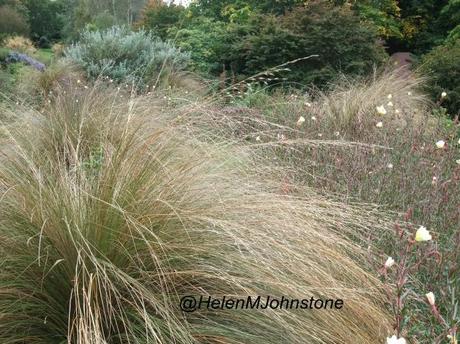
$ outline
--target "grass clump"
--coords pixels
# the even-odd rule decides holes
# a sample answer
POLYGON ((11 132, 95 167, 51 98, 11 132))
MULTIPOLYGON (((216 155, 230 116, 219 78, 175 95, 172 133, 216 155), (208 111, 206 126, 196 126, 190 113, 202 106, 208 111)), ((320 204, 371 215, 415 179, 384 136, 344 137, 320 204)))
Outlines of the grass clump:
POLYGON ((271 183, 270 169, 262 166, 256 170, 251 150, 241 145, 207 143, 191 129, 195 120, 170 116, 175 112, 155 111, 161 101, 148 97, 120 101, 119 92, 95 88, 84 90, 67 89, 56 94, 42 112, 16 113, 16 121, 4 127, 0 168, 0 254, 2 258, 0 273, 0 343, 95 343, 376 343, 388 333, 388 317, 379 300, 379 281, 366 272, 365 253, 347 237, 362 241, 364 233, 382 227, 369 211, 326 200, 305 188, 304 197, 280 195, 278 183, 271 183), (248 311, 203 310, 185 314, 179 310, 180 296, 203 295, 243 297, 249 295, 344 298, 345 308, 335 311, 252 310, 248 311))
MULTIPOLYGON (((211 129, 218 133, 216 137, 243 142, 258 149, 261 155, 269 156, 274 163, 281 167, 284 190, 290 194, 295 194, 299 185, 311 186, 323 194, 334 194, 338 199, 348 203, 363 202, 379 205, 383 211, 395 211, 393 221, 397 227, 396 235, 378 238, 369 233, 371 248, 395 259, 399 274, 392 274, 392 290, 397 289, 404 297, 398 307, 400 312, 395 317, 395 328, 408 339, 431 342, 449 335, 455 339, 455 330, 460 322, 458 314, 458 291, 460 287, 459 261, 460 243, 459 231, 460 143, 460 128, 457 120, 451 120, 420 91, 424 89, 424 80, 397 70, 378 74, 366 80, 346 80, 334 86, 327 92, 311 91, 307 93, 280 93, 268 94, 263 91, 250 95, 250 108, 245 107, 245 99, 226 109, 226 118, 220 118, 219 112, 212 108, 203 116, 211 118, 211 129), (429 245, 414 245, 411 241, 416 230, 421 227, 428 228, 433 238, 429 245), (424 295, 430 292, 437 294, 436 313, 431 312, 424 295), (439 313, 444 316, 445 321, 440 321, 439 313), (403 218, 402 213, 410 214, 403 218)), ((383 262, 377 261, 377 269, 382 268, 383 262)))

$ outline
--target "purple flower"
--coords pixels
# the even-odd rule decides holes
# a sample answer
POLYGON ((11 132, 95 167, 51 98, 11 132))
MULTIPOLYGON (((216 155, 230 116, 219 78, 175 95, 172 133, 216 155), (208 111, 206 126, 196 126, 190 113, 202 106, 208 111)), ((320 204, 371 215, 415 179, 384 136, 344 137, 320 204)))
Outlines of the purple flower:
POLYGON ((42 63, 36 60, 25 54, 20 53, 16 52, 10 52, 6 58, 5 61, 7 64, 10 63, 22 62, 31 66, 35 69, 42 72, 45 70, 45 65, 42 63))

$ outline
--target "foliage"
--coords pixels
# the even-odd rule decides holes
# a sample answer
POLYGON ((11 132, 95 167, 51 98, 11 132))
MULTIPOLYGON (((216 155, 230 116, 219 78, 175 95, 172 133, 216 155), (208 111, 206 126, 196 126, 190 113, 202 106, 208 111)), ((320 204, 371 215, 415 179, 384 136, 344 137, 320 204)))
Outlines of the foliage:
POLYGON ((293 60, 311 55, 319 54, 319 58, 310 59, 288 66, 292 70, 285 75, 289 80, 309 84, 323 85, 335 77, 337 73, 356 74, 366 74, 375 66, 384 61, 385 55, 383 48, 377 42, 376 32, 372 28, 361 24, 359 19, 347 6, 334 6, 325 1, 311 1, 306 6, 296 8, 280 17, 262 17, 254 22, 255 33, 248 35, 237 44, 235 55, 239 56, 236 66, 236 71, 247 75, 251 75, 274 66, 293 60))
POLYGON ((141 88, 152 82, 155 83, 159 78, 184 68, 189 60, 189 54, 182 51, 169 42, 165 42, 142 30, 133 32, 124 27, 115 27, 100 31, 91 31, 87 30, 82 33, 80 41, 65 50, 65 56, 83 68, 91 79, 105 76, 117 82, 131 82, 141 88))
POLYGON ((460 24, 455 27, 455 28, 450 31, 444 43, 453 43, 458 39, 460 39, 460 24))
POLYGON ((7 38, 4 43, 4 46, 9 49, 24 53, 32 54, 36 52, 36 49, 32 41, 28 38, 21 36, 14 36, 7 38))
POLYGON ((231 15, 239 12, 241 14, 248 11, 266 14, 270 14, 281 15, 306 1, 302 0, 227 0, 197 0, 191 3, 190 8, 191 13, 196 16, 204 16, 213 18, 218 20, 231 21, 231 15))
POLYGON ((0 63, 3 63, 10 52, 11 50, 7 48, 4 47, 0 47, 0 63))
POLYGON ((351 74, 365 74, 385 59, 384 49, 378 44, 376 30, 371 26, 361 24, 360 20, 348 6, 333 6, 328 0, 310 2, 306 5, 296 7, 282 15, 262 14, 258 12, 248 12, 234 11, 226 5, 222 13, 228 14, 225 20, 215 20, 204 17, 193 17, 183 22, 183 27, 169 30, 169 37, 174 39, 178 45, 190 51, 195 70, 222 76, 228 79, 238 80, 245 76, 251 76, 281 64, 311 55, 320 54, 319 58, 298 62, 288 66, 291 70, 277 76, 278 80, 285 78, 290 81, 305 84, 323 85, 335 77, 340 72, 351 74))
POLYGON ((185 12, 185 8, 179 5, 172 4, 168 5, 164 3, 160 3, 157 1, 150 1, 143 10, 141 20, 136 25, 147 30, 151 30, 156 35, 165 40, 168 36, 168 30, 174 27, 180 27, 180 21, 185 12))
POLYGON ((374 1, 372 0, 360 0, 355 2, 353 7, 356 12, 365 20, 372 22, 378 29, 380 36, 386 39, 390 38, 402 38, 400 19, 400 10, 398 1, 394 0, 374 1))
POLYGON ((19 35, 28 35, 30 31, 30 28, 27 22, 27 18, 23 14, 13 7, 8 5, 0 5, 0 42, 5 36, 14 34, 19 35))
POLYGON ((229 54, 232 49, 232 41, 238 36, 233 36, 230 32, 227 24, 222 22, 203 17, 195 18, 192 23, 184 28, 172 28, 169 32, 169 36, 174 39, 175 44, 182 49, 191 53, 191 60, 190 67, 194 70, 202 73, 206 75, 215 75, 220 73, 224 70, 223 66, 229 59, 229 54))
MULTIPOLYGON (((57 0, 53 1, 45 0, 21 0, 28 12, 28 22, 30 26, 31 36, 37 42, 44 39, 49 41, 58 39, 61 35, 61 28, 63 24, 63 19, 62 15, 65 10, 65 4, 63 0, 57 0)), ((43 47, 48 47, 49 45, 43 47)))
POLYGON ((455 26, 455 23, 444 21, 448 18, 442 18, 441 13, 449 2, 448 0, 439 1, 427 0, 410 0, 399 2, 400 12, 400 22, 403 38, 390 41, 390 44, 395 46, 397 49, 410 50, 417 54, 425 53, 437 45, 442 43, 448 31, 452 28, 451 25, 455 26))
POLYGON ((65 47, 62 43, 54 43, 51 49, 54 55, 58 57, 59 57, 63 56, 65 47))
POLYGON ((95 30, 98 29, 106 29, 114 25, 124 25, 131 26, 135 21, 139 20, 141 10, 145 4, 145 0, 81 0, 77 1, 69 0, 60 0, 65 2, 66 11, 64 15, 65 20, 65 24, 62 29, 65 40, 70 41, 78 39, 79 33, 86 28, 95 30))
POLYGON ((451 116, 460 115, 460 86, 459 82, 460 78, 460 38, 458 38, 436 48, 424 56, 421 62, 421 71, 430 77, 427 90, 434 101, 438 101, 442 100, 442 106, 447 108, 451 116), (447 92, 447 97, 441 99, 442 92, 447 92))
POLYGON ((96 30, 102 30, 107 29, 115 25, 116 25, 117 21, 115 17, 109 13, 108 12, 104 12, 95 16, 91 23, 87 24, 87 25, 91 27, 91 26, 96 30))

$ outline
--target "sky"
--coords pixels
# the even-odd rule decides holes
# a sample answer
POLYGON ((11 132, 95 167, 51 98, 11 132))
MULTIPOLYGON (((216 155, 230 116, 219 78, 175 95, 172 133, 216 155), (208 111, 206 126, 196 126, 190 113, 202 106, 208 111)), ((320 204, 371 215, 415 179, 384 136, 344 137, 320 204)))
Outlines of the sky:
POLYGON ((190 2, 192 0, 166 0, 164 1, 168 3, 172 2, 178 5, 181 4, 179 5, 187 6, 190 2))

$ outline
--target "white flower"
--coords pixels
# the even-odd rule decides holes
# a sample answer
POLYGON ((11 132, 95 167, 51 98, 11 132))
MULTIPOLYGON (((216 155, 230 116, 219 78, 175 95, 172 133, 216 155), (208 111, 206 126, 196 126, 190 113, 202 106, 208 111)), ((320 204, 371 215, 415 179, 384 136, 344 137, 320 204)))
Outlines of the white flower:
POLYGON ((432 240, 432 237, 428 230, 424 226, 420 226, 418 230, 416 231, 415 240, 419 242, 424 241, 428 241, 432 240))
POLYGON ((257 136, 256 139, 256 141, 261 141, 260 136, 257 136))
POLYGON ((454 336, 450 334, 448 336, 447 334, 447 339, 448 339, 450 344, 458 344, 458 342, 455 336, 454 336))
POLYGON ((399 114, 400 112, 399 108, 398 110, 397 108, 395 111, 396 114, 399 114))
POLYGON ((77 81, 78 85, 81 81, 79 78, 77 81))
POLYGON ((432 179, 432 185, 436 185, 437 181, 437 177, 435 176, 433 176, 432 179))
POLYGON ((412 92, 409 91, 407 94, 409 95, 407 96, 412 96, 412 92))
POLYGON ((460 138, 457 143, 460 145, 460 138))
POLYGON ((436 142, 436 147, 440 149, 444 148, 445 144, 445 141, 444 140, 440 140, 436 142))
POLYGON ((305 118, 302 116, 300 116, 297 122, 298 127, 299 126, 301 125, 305 122, 305 118))
POLYGON ((435 305, 435 296, 433 292, 430 292, 425 295, 430 305, 433 306, 435 305))
POLYGON ((394 167, 392 163, 389 163, 387 166, 388 169, 393 169, 393 167, 394 167))
POLYGON ((312 105, 312 104, 308 102, 303 103, 306 105, 304 106, 311 107, 312 105))
POLYGON ((381 106, 377 106, 376 109, 379 114, 383 115, 387 114, 387 112, 384 106, 382 104, 381 106))
POLYGON ((337 131, 333 134, 338 137, 339 135, 340 137, 340 132, 337 131))
POLYGON ((399 338, 396 337, 396 335, 391 336, 393 337, 387 337, 386 343, 389 344, 405 344, 407 343, 405 339, 403 337, 399 338))
POLYGON ((322 137, 322 133, 318 133, 318 137, 322 137))
POLYGON ((445 91, 441 93, 441 98, 443 98, 447 97, 447 93, 445 91))
POLYGON ((460 159, 457 159, 456 162, 456 164, 460 165, 460 159))
POLYGON ((314 116, 312 116, 311 119, 312 121, 316 121, 318 119, 314 116))
POLYGON ((387 104, 387 106, 392 107, 393 107, 393 104, 390 100, 387 104))
POLYGON ((395 264, 395 262, 393 258, 392 257, 388 257, 384 265, 387 268, 389 268, 395 264))
POLYGON ((381 121, 377 123, 376 126, 376 127, 381 128, 383 127, 383 121, 382 123, 381 121))
POLYGON ((88 86, 86 85, 83 87, 86 89, 88 89, 88 86))
POLYGON ((387 98, 390 100, 392 99, 392 94, 388 94, 387 98))

